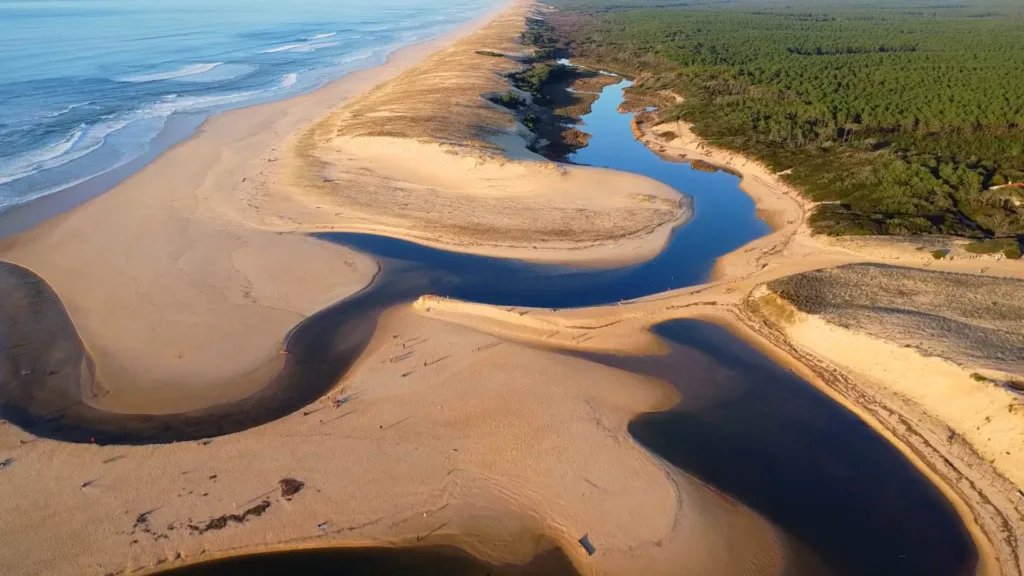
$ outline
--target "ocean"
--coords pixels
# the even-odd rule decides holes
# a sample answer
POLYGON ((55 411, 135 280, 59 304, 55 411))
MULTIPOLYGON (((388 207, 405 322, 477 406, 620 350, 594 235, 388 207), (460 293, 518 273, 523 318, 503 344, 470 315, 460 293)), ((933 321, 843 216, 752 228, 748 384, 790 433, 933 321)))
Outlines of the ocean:
POLYGON ((159 135, 176 117, 189 116, 193 126, 210 113, 302 94, 355 70, 381 64, 396 48, 441 36, 496 5, 496 0, 287 0, 0 0, 0 203, 0 212, 108 172, 148 153, 159 135))

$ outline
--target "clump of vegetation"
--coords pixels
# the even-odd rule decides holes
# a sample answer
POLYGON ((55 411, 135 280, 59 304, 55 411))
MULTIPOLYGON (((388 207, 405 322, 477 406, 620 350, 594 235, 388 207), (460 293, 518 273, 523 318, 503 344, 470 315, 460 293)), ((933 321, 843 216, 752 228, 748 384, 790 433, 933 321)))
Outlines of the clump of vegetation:
POLYGON ((965 250, 971 253, 978 254, 992 254, 1001 253, 1007 258, 1016 260, 1021 258, 1022 254, 1020 245, 1017 239, 1005 238, 999 239, 987 239, 975 241, 965 246, 965 250))
POLYGON ((533 114, 526 114, 521 120, 522 124, 529 130, 532 132, 536 132, 538 125, 538 117, 533 114))
POLYGON ((690 166, 695 170, 705 172, 719 172, 719 167, 711 163, 698 159, 690 161, 690 166))
POLYGON ((299 480, 292 478, 284 478, 279 481, 279 485, 281 496, 287 499, 289 499, 300 491, 305 487, 305 483, 299 480))
POLYGON ((500 105, 511 110, 519 110, 525 107, 527 104, 525 100, 514 92, 510 91, 502 94, 491 96, 489 99, 496 104, 500 105))
POLYGON ((632 8, 614 0, 552 0, 562 9, 548 16, 547 29, 538 25, 524 37, 570 49, 574 57, 637 75, 645 73, 638 89, 684 93, 687 99, 663 111, 663 120, 683 119, 693 123, 695 132, 716 145, 755 156, 777 171, 790 171, 785 178, 820 204, 810 222, 816 231, 831 234, 951 234, 975 238, 1003 238, 1024 235, 1024 206, 1004 184, 1024 180, 1024 54, 1020 49, 1020 10, 1011 3, 988 0, 967 4, 922 0, 913 9, 897 10, 878 1, 765 3, 631 0, 632 8))
POLYGON ((535 62, 540 62, 550 60, 555 57, 555 52, 554 48, 548 47, 543 48, 537 48, 531 57, 531 60, 535 62))
POLYGON ((541 49, 550 48, 555 44, 555 40, 550 34, 550 32, 544 20, 540 18, 526 18, 526 27, 520 38, 520 43, 529 46, 534 46, 541 49))
POLYGON ((939 260, 945 258, 949 253, 949 249, 937 249, 939 250, 932 251, 931 254, 934 259, 939 260))
POLYGON ((531 94, 537 100, 544 100, 542 90, 545 85, 558 80, 562 78, 569 69, 565 66, 542 63, 533 65, 523 71, 512 74, 510 78, 515 86, 521 90, 531 94))
POLYGON ((986 377, 980 374, 975 372, 970 375, 970 376, 974 381, 979 382, 989 382, 989 378, 986 377))
POLYGON ((659 137, 666 141, 666 142, 670 142, 675 140, 679 137, 678 134, 673 131, 666 131, 659 134, 659 137))
POLYGON ((483 56, 494 57, 505 57, 505 54, 498 52, 487 50, 476 50, 476 54, 483 56))
POLYGON ((980 367, 1007 372, 1017 372, 1024 363, 1024 332, 1020 328, 1024 319, 1024 280, 950 273, 875 264, 859 264, 808 272, 770 281, 767 287, 802 312, 816 315, 833 324, 859 331, 918 350, 929 356, 939 356, 963 365, 980 367))

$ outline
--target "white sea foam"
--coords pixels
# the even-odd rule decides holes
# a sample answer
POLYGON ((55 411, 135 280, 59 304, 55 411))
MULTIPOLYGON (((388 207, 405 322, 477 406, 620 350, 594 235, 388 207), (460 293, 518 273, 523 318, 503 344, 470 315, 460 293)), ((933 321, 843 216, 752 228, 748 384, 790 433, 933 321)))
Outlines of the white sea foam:
POLYGON ((203 96, 180 97, 173 100, 160 102, 146 107, 135 113, 132 121, 139 119, 160 116, 168 116, 177 112, 194 111, 224 106, 244 101, 258 94, 259 90, 227 94, 203 96))
POLYGON ((290 44, 261 51, 262 54, 275 53, 279 52, 292 50, 299 47, 305 46, 307 44, 290 44))
POLYGON ((379 48, 359 50, 348 54, 338 60, 339 65, 371 57, 373 56, 382 49, 386 49, 387 47, 379 48))
POLYGON ((277 47, 261 51, 262 54, 290 51, 302 53, 314 52, 319 49, 337 46, 341 43, 339 42, 306 42, 308 43, 296 44, 291 44, 277 47))
POLYGON ((87 136, 88 130, 85 125, 81 125, 64 139, 41 149, 30 151, 0 164, 0 184, 4 184, 24 177, 39 171, 59 166, 82 156, 96 149, 100 145, 87 136))
POLYGON ((281 87, 289 87, 293 85, 297 82, 298 78, 297 73, 291 73, 283 75, 281 83, 281 87))
POLYGON ((254 72, 258 67, 254 65, 237 63, 228 63, 216 67, 208 71, 179 78, 177 80, 183 82, 196 83, 221 82, 238 78, 254 72))
POLYGON ((30 176, 41 171, 53 169, 80 158, 100 148, 105 142, 108 136, 134 122, 161 117, 165 118, 177 112, 193 111, 231 105, 244 101, 258 94, 258 91, 236 93, 211 96, 177 97, 166 97, 160 102, 127 113, 101 118, 104 120, 92 126, 81 125, 66 138, 43 149, 34 150, 0 163, 0 185, 30 176))
POLYGON ((310 41, 322 39, 331 37, 335 36, 338 32, 330 32, 326 33, 316 34, 305 38, 305 40, 310 41))
POLYGON ((175 70, 134 76, 130 77, 122 78, 121 81, 133 83, 140 83, 164 80, 171 80, 206 73, 224 63, 218 62, 216 63, 203 63, 184 66, 175 70))
POLYGON ((69 105, 59 110, 46 112, 42 113, 37 117, 42 118, 54 118, 65 114, 77 108, 92 103, 87 101, 87 102, 78 103, 69 105))
POLYGON ((337 46, 341 43, 337 42, 319 42, 317 43, 311 43, 303 45, 293 49, 292 51, 296 52, 305 53, 313 52, 320 49, 332 47, 337 46))

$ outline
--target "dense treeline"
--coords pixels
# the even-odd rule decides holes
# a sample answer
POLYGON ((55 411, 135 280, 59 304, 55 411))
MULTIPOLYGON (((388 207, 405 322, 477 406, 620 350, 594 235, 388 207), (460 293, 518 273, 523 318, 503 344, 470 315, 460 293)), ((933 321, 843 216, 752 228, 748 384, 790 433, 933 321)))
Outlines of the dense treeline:
MULTIPOLYGON (((938 233, 1004 237, 1024 234, 1024 190, 1003 185, 1024 180, 1024 16, 1016 3, 994 1, 962 7, 924 2, 899 6, 866 0, 822 5, 797 0, 786 3, 707 0, 657 9, 631 7, 607 0, 562 0, 560 11, 549 14, 544 27, 530 33, 535 44, 569 50, 575 56, 645 76, 639 87, 649 91, 671 90, 685 96, 685 101, 662 114, 695 122, 695 131, 716 144, 752 154, 768 163, 814 199, 822 202, 812 220, 818 230, 833 233, 938 233)), ((651 5, 657 0, 633 0, 651 5)))

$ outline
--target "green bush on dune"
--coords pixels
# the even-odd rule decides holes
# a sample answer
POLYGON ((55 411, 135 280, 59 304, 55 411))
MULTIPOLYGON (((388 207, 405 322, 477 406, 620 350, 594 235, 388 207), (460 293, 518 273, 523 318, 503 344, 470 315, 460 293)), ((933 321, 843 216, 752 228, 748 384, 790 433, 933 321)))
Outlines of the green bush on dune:
POLYGON ((1022 255, 1020 245, 1016 239, 1004 238, 1002 239, 988 239, 975 241, 965 246, 965 250, 971 253, 980 254, 992 254, 1001 253, 1006 257, 1012 259, 1020 259, 1022 255))
POLYGON ((526 106, 526 101, 514 92, 510 91, 499 95, 492 96, 490 100, 495 103, 511 110, 518 110, 526 106))

